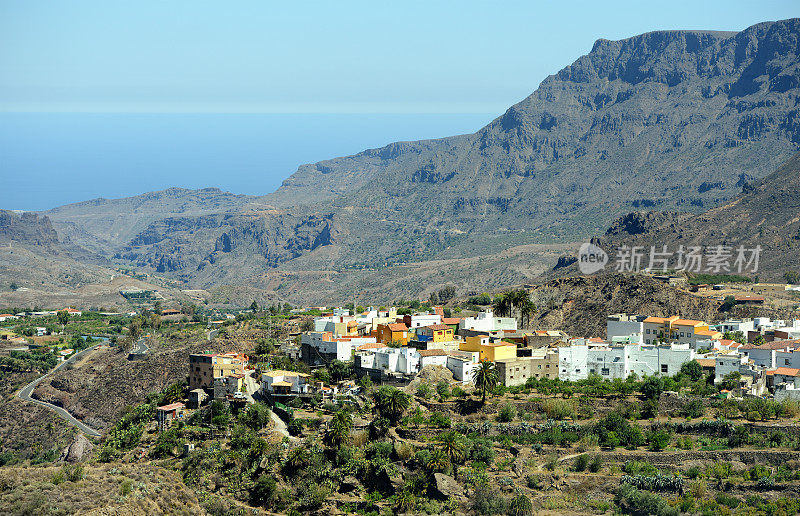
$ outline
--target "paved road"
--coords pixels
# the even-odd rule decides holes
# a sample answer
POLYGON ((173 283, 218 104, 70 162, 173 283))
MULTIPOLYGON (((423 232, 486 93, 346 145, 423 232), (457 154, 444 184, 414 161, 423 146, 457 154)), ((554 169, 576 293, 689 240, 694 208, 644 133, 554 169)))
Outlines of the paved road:
POLYGON ((67 364, 73 362, 94 351, 96 346, 92 346, 75 354, 67 360, 58 364, 56 367, 44 375, 31 382, 24 387, 17 393, 17 397, 25 401, 36 403, 53 411, 61 417, 87 435, 94 437, 99 437, 102 435, 94 429, 86 425, 74 417, 67 411, 63 408, 31 397, 32 392, 38 384, 48 376, 52 374, 67 364))
POLYGON ((149 352, 149 348, 146 343, 146 337, 141 337, 134 343, 130 353, 133 354, 145 354, 149 352))

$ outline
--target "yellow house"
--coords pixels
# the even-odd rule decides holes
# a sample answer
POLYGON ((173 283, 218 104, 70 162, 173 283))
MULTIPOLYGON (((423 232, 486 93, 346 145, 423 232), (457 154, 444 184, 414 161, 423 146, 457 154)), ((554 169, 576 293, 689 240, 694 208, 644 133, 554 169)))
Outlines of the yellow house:
POLYGON ((490 342, 489 336, 468 336, 465 341, 461 344, 459 349, 463 351, 480 352, 479 361, 485 361, 483 360, 494 362, 498 360, 515 359, 517 347, 516 344, 499 341, 495 342, 490 342))
POLYGON ((383 344, 388 344, 394 342, 398 342, 405 346, 408 345, 408 327, 403 323, 391 323, 387 324, 382 324, 378 325, 376 339, 383 344))
POLYGON ((453 341, 453 330, 451 326, 444 324, 436 324, 423 327, 417 329, 416 333, 418 338, 422 337, 426 337, 429 342, 439 343, 440 342, 449 342, 453 341))

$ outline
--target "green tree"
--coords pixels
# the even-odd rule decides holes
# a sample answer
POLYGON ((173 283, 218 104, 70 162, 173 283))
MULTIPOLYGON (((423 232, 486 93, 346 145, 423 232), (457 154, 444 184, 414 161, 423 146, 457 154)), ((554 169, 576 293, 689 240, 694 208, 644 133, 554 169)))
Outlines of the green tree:
POLYGON ((650 376, 642 383, 641 391, 644 396, 649 399, 654 399, 654 400, 659 398, 664 389, 664 382, 663 378, 655 376, 650 376))
POLYGON ((691 360, 691 361, 684 363, 681 367, 680 371, 689 377, 692 381, 696 381, 703 377, 702 366, 695 360, 691 360))
POLYGON ((489 361, 484 360, 474 369, 472 374, 475 385, 482 392, 482 403, 485 403, 487 391, 491 391, 499 384, 499 376, 495 364, 489 361))
POLYGON ((66 310, 62 310, 57 312, 56 316, 58 321, 62 326, 62 330, 69 321, 69 314, 66 310))
POLYGON ((245 425, 254 430, 261 430, 270 420, 270 409, 264 403, 255 403, 248 406, 247 410, 239 416, 239 420, 245 425))
POLYGON ((254 300, 251 304, 250 306, 250 310, 254 313, 258 312, 259 308, 258 302, 254 300))
POLYGON ((353 424, 352 416, 345 410, 340 410, 335 413, 328 425, 327 431, 325 435, 327 443, 332 447, 336 447, 337 448, 348 441, 353 424))
POLYGON ((425 467, 431 474, 437 472, 442 472, 446 471, 450 463, 447 455, 441 448, 435 448, 430 453, 430 455, 425 465, 425 467))
POLYGON ((381 416, 385 417, 395 424, 403 414, 409 407, 411 396, 393 386, 383 386, 375 393, 375 407, 381 416))
POLYGON ((251 502, 258 506, 267 507, 271 506, 277 492, 277 485, 275 480, 269 474, 261 474, 254 483, 250 491, 250 496, 251 502))
POLYGON ((450 430, 440 434, 437 439, 440 447, 447 456, 450 463, 453 467, 453 475, 457 476, 457 465, 461 463, 465 459, 466 439, 462 434, 454 430, 450 430))

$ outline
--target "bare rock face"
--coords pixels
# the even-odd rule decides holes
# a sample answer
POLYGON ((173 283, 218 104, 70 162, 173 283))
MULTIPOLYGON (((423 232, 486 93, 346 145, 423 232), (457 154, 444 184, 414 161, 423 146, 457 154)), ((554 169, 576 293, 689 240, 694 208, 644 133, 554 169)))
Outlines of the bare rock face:
POLYGON ((434 473, 435 485, 435 489, 438 494, 443 497, 448 498, 454 497, 459 498, 464 496, 464 488, 452 477, 442 473, 434 473))
POLYGON ((78 434, 75 439, 71 444, 64 448, 60 457, 61 461, 72 463, 81 462, 89 456, 94 448, 94 445, 82 434, 78 434))
MULTIPOLYGON (((86 248, 102 250, 104 255, 203 286, 270 284, 268 276, 278 267, 288 271, 369 270, 385 266, 448 258, 486 256, 508 249, 512 242, 531 243, 549 239, 583 238, 604 231, 617 217, 641 209, 698 213, 721 205, 759 181, 797 151, 800 140, 800 18, 757 24, 740 32, 656 31, 617 41, 598 40, 590 52, 543 81, 534 92, 476 133, 433 140, 395 143, 349 156, 301 166, 275 193, 261 197, 238 196, 216 190, 168 190, 125 199, 88 201, 47 212, 59 232, 86 248)), ((651 215, 624 218, 615 228, 621 235, 641 236, 662 225, 681 227, 672 217, 651 215)), ((344 292, 354 290, 351 275, 332 274, 332 287, 344 292)), ((744 227, 757 227, 759 219, 744 227)))

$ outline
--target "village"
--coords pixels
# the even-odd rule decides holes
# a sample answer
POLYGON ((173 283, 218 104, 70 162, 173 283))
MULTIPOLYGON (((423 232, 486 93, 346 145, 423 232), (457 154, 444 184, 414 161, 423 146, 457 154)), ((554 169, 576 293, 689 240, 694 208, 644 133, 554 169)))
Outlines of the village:
MULTIPOLYGON (((187 486, 206 496, 230 495, 253 506, 278 510, 339 510, 346 513, 393 509, 433 514, 465 510, 488 515, 528 502, 537 510, 558 507, 601 513, 622 479, 629 484, 634 462, 652 469, 640 482, 667 477, 669 489, 650 502, 663 505, 721 504, 700 493, 675 498, 684 482, 710 483, 718 467, 730 467, 744 477, 746 489, 794 489, 795 469, 778 466, 782 456, 800 445, 795 434, 800 385, 800 319, 777 319, 753 290, 737 292, 745 309, 707 321, 666 313, 607 313, 588 327, 606 329, 576 334, 530 321, 538 308, 524 288, 458 300, 442 294, 439 302, 403 301, 387 307, 273 305, 200 312, 196 309, 139 306, 130 311, 106 312, 69 307, 56 310, 12 310, 0 316, 0 369, 6 374, 25 374, 29 382, 17 395, 25 401, 47 406, 87 436, 93 464, 103 467, 122 462, 159 464, 181 471, 187 486), (82 406, 104 407, 104 395, 58 390, 68 377, 100 389, 123 384, 137 389, 139 405, 104 412, 104 426, 82 406), (242 466, 227 470, 218 450, 242 454, 242 466), (315 459, 338 472, 313 485, 315 459), (579 483, 586 500, 572 499, 560 475, 579 483), (700 477, 676 461, 687 452, 702 466, 700 477), (736 455, 752 448, 761 452, 756 466, 736 455), (500 491, 485 490, 491 481, 503 483, 500 491), (452 445, 451 454, 437 457, 440 448, 452 445), (355 453, 352 459, 336 458, 343 453, 355 453), (584 471, 597 475, 598 485, 584 471)), ((631 507, 651 489, 644 485, 614 504, 631 507)), ((697 297, 705 293, 693 285, 684 289, 697 297)))

